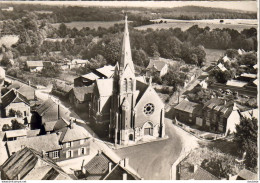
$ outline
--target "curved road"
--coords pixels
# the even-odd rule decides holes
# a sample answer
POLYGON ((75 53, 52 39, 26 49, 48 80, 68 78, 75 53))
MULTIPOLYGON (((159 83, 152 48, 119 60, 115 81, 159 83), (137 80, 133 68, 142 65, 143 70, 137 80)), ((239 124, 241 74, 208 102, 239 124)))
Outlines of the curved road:
POLYGON ((128 147, 122 149, 114 150, 118 155, 123 158, 128 157, 129 159, 129 165, 135 169, 139 174, 142 177, 146 180, 170 180, 170 173, 171 167, 174 162, 179 157, 182 147, 181 141, 181 137, 177 134, 175 129, 170 119, 165 118, 166 133, 169 137, 168 139, 139 145, 128 147))

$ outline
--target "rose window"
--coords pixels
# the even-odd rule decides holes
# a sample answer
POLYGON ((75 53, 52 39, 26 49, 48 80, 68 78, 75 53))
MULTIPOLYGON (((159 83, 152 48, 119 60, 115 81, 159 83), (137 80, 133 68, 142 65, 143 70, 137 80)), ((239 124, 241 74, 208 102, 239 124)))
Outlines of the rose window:
POLYGON ((151 115, 154 111, 154 105, 150 103, 149 103, 145 105, 144 108, 144 113, 147 115, 151 115))

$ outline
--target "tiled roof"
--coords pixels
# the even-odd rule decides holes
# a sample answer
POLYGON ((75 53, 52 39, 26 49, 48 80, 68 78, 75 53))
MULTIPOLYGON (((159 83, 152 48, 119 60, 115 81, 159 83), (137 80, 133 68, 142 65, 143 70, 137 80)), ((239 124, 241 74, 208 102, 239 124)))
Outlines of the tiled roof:
POLYGON ((100 97, 101 96, 111 96, 113 91, 113 79, 111 78, 107 79, 98 79, 96 82, 100 97))
POLYGON ((22 86, 21 85, 19 82, 15 81, 14 82, 6 88, 9 90, 15 88, 13 89, 18 89, 22 86))
POLYGON ((55 133, 53 134, 45 135, 27 138, 17 139, 19 140, 13 141, 8 141, 7 143, 7 147, 9 151, 10 155, 12 152, 16 152, 18 151, 24 146, 31 148, 33 148, 38 151, 40 152, 43 150, 47 152, 56 150, 61 149, 61 146, 59 144, 59 136, 55 133))
POLYGON ((14 154, 9 158, 6 160, 2 166, 2 170, 7 177, 6 178, 10 180, 16 180, 20 175, 20 179, 25 180, 54 180, 61 179, 65 180, 69 180, 72 178, 64 172, 54 161, 38 152, 33 149, 25 147, 14 154))
POLYGON ((35 89, 30 86, 26 85, 22 85, 18 90, 21 94, 25 96, 28 100, 34 100, 35 98, 35 89))
POLYGON ((27 138, 32 137, 38 136, 40 133, 40 129, 35 129, 37 130, 27 130, 27 138))
POLYGON ((131 173, 127 170, 121 166, 120 165, 116 165, 118 166, 115 166, 115 168, 113 168, 111 172, 103 179, 106 180, 123 180, 123 174, 126 173, 127 175, 127 180, 140 180, 140 178, 139 178, 133 174, 131 173))
POLYGON ((59 130, 60 133, 61 131, 61 134, 59 140, 61 142, 67 142, 74 141, 82 139, 90 138, 91 136, 87 130, 85 128, 75 124, 76 123, 74 123, 70 124, 70 125, 59 130))
POLYGON ((207 171, 199 166, 198 167, 198 168, 193 175, 193 179, 196 180, 219 180, 219 178, 218 178, 207 171))
POLYGON ((2 95, 2 107, 4 108, 10 104, 10 103, 15 102, 13 103, 18 103, 22 102, 28 105, 29 105, 29 101, 27 100, 25 96, 24 96, 20 93, 14 89, 11 89, 11 90, 7 92, 3 97, 2 95))
POLYGON ((89 176, 85 178, 88 180, 90 179, 95 180, 100 180, 108 173, 108 169, 109 163, 112 163, 112 167, 114 167, 116 164, 108 157, 102 152, 103 153, 98 154, 84 166, 85 170, 86 170, 86 174, 90 175, 89 176))
POLYGON ((246 169, 244 169, 240 171, 238 175, 238 180, 240 178, 246 180, 258 180, 258 178, 257 174, 250 171, 246 169))
POLYGON ((199 104, 185 100, 183 100, 175 107, 174 108, 178 110, 184 111, 189 113, 193 113, 195 109, 195 108, 199 106, 199 104))
POLYGON ((84 87, 77 87, 73 88, 73 92, 75 97, 76 97, 76 99, 82 102, 85 100, 85 95, 89 93, 93 93, 93 85, 87 87, 86 86, 84 87))
POLYGON ((44 113, 45 112, 51 107, 54 105, 56 105, 56 103, 51 99, 47 99, 49 100, 43 101, 45 102, 41 104, 36 110, 36 111, 41 117, 44 113))

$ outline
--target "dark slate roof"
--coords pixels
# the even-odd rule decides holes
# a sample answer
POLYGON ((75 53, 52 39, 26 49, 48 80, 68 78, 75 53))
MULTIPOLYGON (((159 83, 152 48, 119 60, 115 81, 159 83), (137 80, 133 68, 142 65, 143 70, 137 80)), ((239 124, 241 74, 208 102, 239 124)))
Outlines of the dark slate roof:
POLYGON ((67 119, 61 118, 60 119, 53 121, 44 122, 43 124, 46 132, 55 131, 61 130, 63 128, 69 125, 69 121, 65 120, 67 119))
POLYGON ((110 163, 112 163, 112 168, 116 165, 109 157, 102 152, 99 154, 98 154, 84 166, 87 175, 86 179, 89 180, 101 180, 107 175, 108 171, 109 162, 110 163))
POLYGON ((84 168, 86 171, 86 180, 123 180, 123 174, 126 173, 127 175, 127 180, 141 180, 137 176, 132 173, 125 168, 120 165, 119 163, 115 163, 107 154, 102 151, 99 153, 87 163, 84 167, 84 168), (112 166, 111 167, 111 172, 109 172, 109 164, 110 162, 112 166))
POLYGON ((198 168, 193 175, 193 179, 196 180, 219 180, 219 178, 218 178, 207 171, 199 166, 198 167, 198 168))
POLYGON ((176 107, 173 107, 178 110, 190 113, 194 113, 194 110, 199 106, 201 106, 197 103, 191 102, 186 100, 182 100, 176 107))
POLYGON ((250 171, 246 169, 244 169, 240 171, 238 175, 237 179, 242 180, 240 179, 245 180, 257 180, 258 178, 257 174, 250 171))
POLYGON ((138 102, 141 98, 145 92, 149 85, 148 85, 145 83, 138 80, 136 80, 136 90, 139 91, 136 101, 137 104, 138 102))
POLYGON ((12 180, 17 180, 18 176, 18 174, 20 175, 20 179, 29 180, 56 180, 58 179, 69 180, 72 178, 64 172, 54 161, 49 158, 45 156, 42 156, 42 154, 33 149, 25 147, 11 156, 11 157, 6 160, 2 166, 2 170, 4 173, 7 179, 12 180))
POLYGON ((35 98, 35 89, 30 86, 26 85, 22 85, 24 86, 21 86, 18 90, 21 94, 25 96, 28 100, 34 100, 35 98))
POLYGON ((11 90, 7 92, 3 97, 2 95, 2 107, 4 108, 10 104, 13 103, 18 103, 22 102, 28 105, 29 105, 29 102, 25 96, 24 96, 16 90, 15 89, 11 89, 11 90))
POLYGON ((75 98, 81 102, 84 102, 85 98, 85 95, 89 93, 93 93, 93 85, 89 86, 81 87, 76 87, 72 89, 75 97, 77 97, 75 98))
POLYGON ((54 105, 56 105, 56 103, 51 99, 49 99, 47 100, 39 106, 36 110, 36 111, 41 117, 44 113, 45 112, 51 107, 54 105))

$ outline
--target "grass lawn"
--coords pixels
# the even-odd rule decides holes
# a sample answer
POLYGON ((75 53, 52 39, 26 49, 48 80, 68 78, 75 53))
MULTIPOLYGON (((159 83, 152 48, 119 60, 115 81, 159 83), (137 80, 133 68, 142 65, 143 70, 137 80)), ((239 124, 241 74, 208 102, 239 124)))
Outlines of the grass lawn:
POLYGON ((212 49, 205 49, 206 55, 206 65, 211 65, 212 63, 216 63, 221 56, 224 56, 224 54, 226 50, 212 49))
MULTIPOLYGON (((88 27, 92 29, 95 28, 93 29, 98 29, 98 27, 107 28, 112 27, 114 24, 119 23, 117 24, 121 23, 124 23, 124 20, 120 21, 110 21, 106 22, 100 21, 80 21, 76 22, 75 20, 75 22, 65 23, 66 26, 70 28, 74 28, 74 27, 78 29, 79 30, 83 28, 84 27, 88 27)), ((56 23, 51 25, 55 27, 55 28, 59 28, 60 23, 56 23)))

